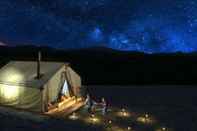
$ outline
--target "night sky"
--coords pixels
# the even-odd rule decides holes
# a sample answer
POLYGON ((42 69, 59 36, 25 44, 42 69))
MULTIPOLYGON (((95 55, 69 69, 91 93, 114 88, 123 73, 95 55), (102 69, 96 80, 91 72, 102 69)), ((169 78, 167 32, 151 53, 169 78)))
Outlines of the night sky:
POLYGON ((125 51, 138 51, 148 53, 162 53, 160 52, 170 53, 179 51, 185 53, 197 51, 197 0, 0 0, 0 45, 4 45, 3 42, 10 46, 17 45, 25 45, 48 46, 63 49, 75 49, 99 46, 125 51))

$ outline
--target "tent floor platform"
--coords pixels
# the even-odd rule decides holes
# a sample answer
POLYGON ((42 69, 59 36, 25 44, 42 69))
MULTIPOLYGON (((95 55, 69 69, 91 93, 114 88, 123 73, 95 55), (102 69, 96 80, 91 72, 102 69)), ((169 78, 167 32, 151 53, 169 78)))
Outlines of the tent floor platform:
POLYGON ((69 98, 59 103, 57 103, 56 107, 52 109, 45 113, 45 114, 58 117, 63 117, 68 115, 74 112, 84 105, 84 100, 83 102, 82 98, 70 97, 69 98))

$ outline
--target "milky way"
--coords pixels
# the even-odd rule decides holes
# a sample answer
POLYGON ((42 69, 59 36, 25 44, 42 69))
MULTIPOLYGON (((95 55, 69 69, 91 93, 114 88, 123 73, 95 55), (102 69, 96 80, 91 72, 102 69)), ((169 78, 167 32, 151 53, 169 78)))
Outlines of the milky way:
POLYGON ((182 52, 186 53, 190 52, 197 51, 197 0, 119 0, 44 0, 0 0, 0 41, 8 44, 9 45, 30 45, 49 46, 62 49, 75 49, 99 46, 111 48, 124 51, 136 51, 148 53, 158 53, 163 52, 167 53, 178 52, 182 52))

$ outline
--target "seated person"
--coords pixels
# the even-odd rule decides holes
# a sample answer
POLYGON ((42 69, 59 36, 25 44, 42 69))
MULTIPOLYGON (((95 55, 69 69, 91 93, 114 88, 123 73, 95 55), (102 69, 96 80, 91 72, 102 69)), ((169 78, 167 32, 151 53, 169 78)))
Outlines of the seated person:
POLYGON ((101 111, 103 115, 105 115, 107 111, 107 103, 104 97, 103 99, 102 97, 101 102, 101 103, 96 104, 98 103, 94 104, 94 105, 98 107, 97 110, 97 111, 101 111))
POLYGON ((97 105, 97 103, 91 99, 89 94, 87 94, 85 102, 85 106, 87 107, 89 113, 93 113, 94 111, 93 112, 95 105, 97 105))
POLYGON ((103 99, 102 97, 101 102, 102 110, 102 114, 105 115, 107 111, 107 103, 104 97, 103 99))
POLYGON ((89 94, 87 94, 84 104, 88 106, 89 108, 90 104, 90 98, 89 94))

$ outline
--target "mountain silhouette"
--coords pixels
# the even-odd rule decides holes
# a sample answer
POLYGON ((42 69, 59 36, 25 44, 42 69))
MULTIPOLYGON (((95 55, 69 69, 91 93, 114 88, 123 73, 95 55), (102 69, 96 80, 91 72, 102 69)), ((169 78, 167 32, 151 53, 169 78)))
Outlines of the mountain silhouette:
POLYGON ((193 53, 185 54, 177 52, 178 53, 164 54, 148 54, 137 52, 124 52, 102 47, 95 47, 83 49, 73 50, 64 50, 56 49, 49 47, 25 46, 18 46, 14 47, 4 46, 0 46, 0 57, 2 66, 10 60, 37 60, 37 52, 40 50, 42 53, 42 61, 56 61, 69 62, 74 69, 82 76, 83 84, 115 84, 122 85, 141 84, 139 85, 148 84, 197 84, 196 80, 197 72, 197 53, 193 53))

